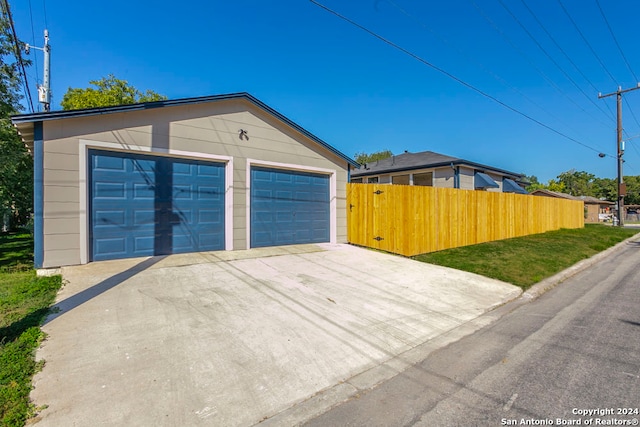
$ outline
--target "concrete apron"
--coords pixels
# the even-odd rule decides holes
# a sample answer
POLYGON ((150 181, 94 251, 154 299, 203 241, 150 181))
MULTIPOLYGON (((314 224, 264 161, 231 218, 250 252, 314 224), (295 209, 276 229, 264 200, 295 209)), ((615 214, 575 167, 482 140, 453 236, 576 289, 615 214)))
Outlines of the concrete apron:
POLYGON ((325 411, 331 406, 404 370, 434 349, 455 339, 461 325, 467 325, 467 334, 483 325, 472 325, 480 315, 520 295, 520 288, 484 277, 346 245, 322 244, 132 259, 95 263, 61 269, 66 283, 58 296, 58 312, 52 315, 42 329, 49 335, 36 356, 47 361, 43 371, 35 377, 32 398, 37 406, 48 405, 38 417, 41 426, 132 425, 253 425, 257 423, 293 425, 325 411))

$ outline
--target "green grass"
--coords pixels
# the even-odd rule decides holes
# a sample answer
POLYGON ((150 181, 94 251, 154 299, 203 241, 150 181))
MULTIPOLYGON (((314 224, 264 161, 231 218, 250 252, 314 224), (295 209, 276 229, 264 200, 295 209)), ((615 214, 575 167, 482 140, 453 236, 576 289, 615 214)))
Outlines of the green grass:
POLYGON ((32 378, 42 365, 34 360, 35 351, 45 334, 40 330, 40 325, 47 313, 61 284, 61 276, 47 277, 37 277, 32 265, 32 256, 33 240, 28 232, 0 234, 0 419, 0 426, 22 426, 35 409, 29 400, 32 378))
POLYGON ((606 249, 625 239, 639 233, 640 229, 630 229, 590 224, 581 229, 566 229, 528 236, 463 247, 415 256, 414 259, 424 262, 445 266, 486 276, 510 283, 526 289, 534 284, 563 270, 580 261, 606 249))

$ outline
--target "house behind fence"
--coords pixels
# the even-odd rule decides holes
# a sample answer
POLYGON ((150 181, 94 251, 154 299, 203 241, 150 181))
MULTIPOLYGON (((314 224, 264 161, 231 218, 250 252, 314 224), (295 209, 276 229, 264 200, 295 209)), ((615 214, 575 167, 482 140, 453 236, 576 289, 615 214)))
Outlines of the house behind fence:
POLYGON ((347 187, 348 225, 348 241, 353 244, 369 247, 407 256, 492 241, 540 233, 563 228, 584 228, 584 205, 582 201, 507 193, 418 186, 349 183, 347 187))

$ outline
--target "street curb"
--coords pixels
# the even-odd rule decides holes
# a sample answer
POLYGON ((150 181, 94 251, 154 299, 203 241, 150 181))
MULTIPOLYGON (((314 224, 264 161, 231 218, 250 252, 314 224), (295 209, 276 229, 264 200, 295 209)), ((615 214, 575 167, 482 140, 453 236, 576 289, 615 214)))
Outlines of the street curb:
POLYGON ((596 254, 589 258, 585 259, 562 271, 533 285, 518 298, 520 300, 532 301, 538 298, 542 295, 567 279, 590 267, 603 259, 620 250, 626 245, 635 241, 640 241, 640 233, 639 233, 601 252, 596 254))

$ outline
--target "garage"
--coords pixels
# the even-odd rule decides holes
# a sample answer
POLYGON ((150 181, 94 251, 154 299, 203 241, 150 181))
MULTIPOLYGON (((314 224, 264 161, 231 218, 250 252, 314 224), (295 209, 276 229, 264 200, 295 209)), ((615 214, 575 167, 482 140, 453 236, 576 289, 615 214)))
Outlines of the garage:
POLYGON ((330 191, 328 175, 297 171, 275 169, 255 166, 251 168, 251 189, 250 212, 251 247, 259 247, 297 244, 330 242, 330 191))
POLYGON ((107 260, 204 251, 232 251, 271 246, 316 243, 343 243, 347 241, 347 185, 351 171, 360 165, 353 159, 248 93, 234 93, 105 107, 35 113, 13 116, 12 120, 34 158, 34 206, 33 210, 34 266, 45 269, 107 260))
POLYGON ((89 150, 90 214, 90 257, 92 261, 224 249, 225 239, 224 213, 225 163, 99 150, 89 150))

